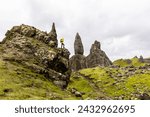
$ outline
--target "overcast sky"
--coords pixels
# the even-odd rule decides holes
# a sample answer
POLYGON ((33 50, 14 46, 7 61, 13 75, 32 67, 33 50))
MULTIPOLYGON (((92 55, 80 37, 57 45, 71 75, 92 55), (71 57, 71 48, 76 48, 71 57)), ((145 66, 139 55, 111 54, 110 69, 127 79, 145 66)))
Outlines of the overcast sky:
POLYGON ((121 58, 131 58, 137 55, 138 56, 143 55, 143 57, 150 57, 150 0, 0 0, 0 40, 2 40, 5 36, 6 31, 16 25, 25 24, 32 25, 41 30, 49 32, 51 28, 52 22, 55 22, 58 38, 64 37, 66 46, 72 54, 74 53, 73 46, 76 33, 79 32, 83 42, 84 46, 84 50, 85 55, 88 55, 92 43, 96 40, 101 41, 102 50, 104 50, 110 59, 113 60, 121 58))

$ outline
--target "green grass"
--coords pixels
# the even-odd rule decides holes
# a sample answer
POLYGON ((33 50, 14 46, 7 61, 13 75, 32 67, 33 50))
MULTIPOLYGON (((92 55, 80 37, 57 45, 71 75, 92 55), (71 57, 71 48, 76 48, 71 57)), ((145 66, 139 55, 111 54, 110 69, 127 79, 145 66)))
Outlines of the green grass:
POLYGON ((148 92, 146 93, 150 94, 150 74, 141 74, 139 75, 135 75, 131 77, 130 76, 128 80, 127 78, 126 87, 130 89, 130 91, 137 93, 136 92, 138 91, 140 93, 148 92))
POLYGON ((75 73, 73 73, 71 77, 70 82, 68 88, 69 90, 73 88, 76 88, 79 92, 83 92, 86 94, 82 96, 84 97, 82 98, 86 99, 87 98, 92 94, 93 90, 93 89, 90 85, 88 81, 81 76, 79 76, 75 73))
POLYGON ((142 74, 140 74, 140 71, 142 70, 138 70, 139 72, 139 74, 137 74, 126 77, 116 77, 118 73, 119 74, 125 74, 125 71, 120 69, 108 68, 103 68, 97 67, 95 68, 91 68, 85 69, 78 71, 84 76, 91 80, 87 80, 87 79, 81 77, 79 74, 78 77, 74 74, 71 79, 73 79, 70 81, 75 82, 70 84, 72 86, 70 87, 78 88, 81 92, 83 91, 87 93, 90 92, 85 90, 88 90, 93 91, 93 94, 97 94, 93 96, 94 99, 98 97, 98 92, 104 93, 106 100, 108 96, 111 99, 138 99, 138 97, 137 96, 145 92, 148 94, 150 94, 150 72, 147 71, 146 73, 142 74), (92 84, 96 85, 94 86, 90 85, 92 84), (113 76, 112 78, 110 75, 110 74, 113 76))
POLYGON ((71 99, 75 98, 75 97, 71 95, 69 91, 65 90, 63 91, 52 83, 52 82, 47 80, 43 75, 37 74, 30 70, 25 68, 22 66, 16 63, 5 62, 0 59, 0 99, 56 99, 71 99))
MULTIPOLYGON (((67 89, 66 90, 62 90, 56 86, 50 81, 48 80, 41 74, 34 73, 33 71, 15 62, 13 62, 3 61, 0 57, 0 99, 47 99, 54 100, 58 99, 62 100, 68 100, 89 99, 121 99, 134 99, 138 99, 137 95, 147 92, 146 93, 150 95, 150 71, 146 71, 145 73, 141 73, 142 70, 137 70, 138 74, 128 75, 130 76, 124 77, 117 77, 118 73, 119 74, 125 75, 127 70, 123 70, 124 67, 119 68, 121 69, 105 67, 105 68, 98 67, 85 69, 75 72, 73 72, 70 78, 70 82, 67 89), (79 92, 84 93, 82 97, 83 98, 79 98, 75 97, 75 95, 70 93, 71 88, 76 88, 79 92)), ((132 63, 136 66, 142 65, 144 64, 138 63, 137 59, 132 59, 132 63)))
POLYGON ((138 58, 134 58, 130 59, 119 59, 113 62, 114 65, 120 65, 118 66, 125 67, 130 65, 137 66, 143 66, 147 63, 141 63, 138 58), (129 60, 132 62, 130 63, 131 62, 128 63, 129 60))

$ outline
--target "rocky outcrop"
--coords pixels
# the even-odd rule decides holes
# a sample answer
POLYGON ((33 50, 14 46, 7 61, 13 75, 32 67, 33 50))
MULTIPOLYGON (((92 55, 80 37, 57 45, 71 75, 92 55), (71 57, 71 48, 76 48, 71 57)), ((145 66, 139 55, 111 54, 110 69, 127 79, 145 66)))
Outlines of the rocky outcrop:
POLYGON ((92 43, 92 46, 90 50, 90 54, 86 57, 86 66, 89 68, 99 66, 108 66, 112 64, 112 63, 107 56, 104 51, 101 50, 101 47, 100 42, 96 41, 95 41, 93 45, 92 43))
POLYGON ((50 33, 47 33, 39 30, 34 27, 26 25, 15 26, 10 30, 7 31, 6 36, 2 42, 1 45, 3 49, 1 56, 3 60, 11 62, 16 62, 40 74, 43 74, 44 76, 55 84, 62 88, 66 87, 69 81, 70 74, 69 63, 69 58, 70 52, 66 49, 57 48, 57 36, 55 28, 55 24, 53 23, 52 29, 50 33))
POLYGON ((74 47, 75 55, 78 54, 83 55, 84 51, 83 45, 81 39, 80 35, 78 34, 80 33, 77 33, 75 38, 74 47))
POLYGON ((49 35, 51 40, 50 45, 54 47, 57 47, 58 45, 57 35, 55 27, 55 23, 53 23, 51 31, 50 30, 49 35))
POLYGON ((81 39, 80 35, 77 33, 75 38, 74 47, 75 55, 73 55, 70 59, 70 66, 72 70, 72 71, 76 71, 80 69, 87 68, 89 68, 99 66, 107 66, 112 65, 112 63, 107 56, 104 51, 101 50, 101 46, 100 42, 96 41, 95 41, 90 50, 90 54, 86 57, 83 55, 84 53, 83 45, 81 39))
POLYGON ((86 68, 86 60, 84 55, 76 54, 77 55, 73 55, 70 59, 69 62, 70 60, 70 66, 72 71, 76 71, 81 69, 86 68))
POLYGON ((85 57, 83 54, 84 54, 84 50, 80 35, 77 33, 75 39, 74 45, 74 49, 75 55, 72 56, 69 61, 70 62, 70 66, 73 72, 74 71, 81 69, 86 68, 85 57))

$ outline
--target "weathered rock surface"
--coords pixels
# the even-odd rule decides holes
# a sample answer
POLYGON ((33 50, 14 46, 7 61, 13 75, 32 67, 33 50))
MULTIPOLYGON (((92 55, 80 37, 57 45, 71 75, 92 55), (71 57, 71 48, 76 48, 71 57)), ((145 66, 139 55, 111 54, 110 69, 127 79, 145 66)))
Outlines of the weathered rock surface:
POLYGON ((74 71, 81 69, 86 68, 85 57, 83 54, 84 54, 84 50, 80 35, 77 33, 75 39, 74 45, 75 55, 72 56, 69 61, 70 63, 71 70, 74 71))
POLYGON ((54 47, 57 47, 58 45, 57 35, 55 27, 55 24, 53 23, 51 31, 50 30, 49 35, 51 39, 50 45, 54 47))
POLYGON ((71 70, 74 71, 80 70, 81 69, 86 68, 86 60, 84 55, 76 54, 77 55, 73 55, 70 59, 69 61, 70 61, 71 70))
POLYGON ((70 52, 66 49, 56 48, 57 46, 57 36, 55 28, 55 25, 53 24, 51 32, 49 34, 45 32, 39 30, 31 26, 25 25, 24 24, 19 26, 14 26, 12 29, 7 31, 6 36, 2 42, 1 45, 3 49, 3 51, 1 54, 2 58, 6 61, 17 62, 31 69, 35 72, 45 75, 46 78, 50 80, 55 84, 62 88, 66 87, 69 81, 70 74, 69 63, 69 58, 70 52))
POLYGON ((104 51, 102 51, 100 47, 101 47, 100 42, 96 41, 95 41, 93 45, 92 43, 92 46, 90 50, 90 54, 86 57, 86 66, 89 68, 99 66, 108 66, 112 64, 112 63, 107 56, 104 51))
POLYGON ((74 45, 75 55, 73 55, 70 59, 70 66, 72 71, 74 71, 85 68, 89 68, 99 66, 107 66, 112 65, 112 63, 107 56, 104 51, 101 50, 101 46, 100 42, 96 41, 95 41, 90 50, 90 54, 86 57, 82 54, 84 54, 84 51, 83 46, 80 35, 77 32, 75 39, 74 45))
POLYGON ((78 34, 80 33, 77 33, 75 38, 74 47, 75 55, 78 54, 83 55, 84 51, 83 45, 81 39, 80 35, 78 34))

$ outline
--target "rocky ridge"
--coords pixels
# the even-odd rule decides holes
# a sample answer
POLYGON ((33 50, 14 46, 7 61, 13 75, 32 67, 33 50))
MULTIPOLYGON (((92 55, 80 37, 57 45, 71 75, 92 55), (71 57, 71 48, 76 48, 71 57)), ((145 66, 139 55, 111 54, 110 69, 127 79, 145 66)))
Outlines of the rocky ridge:
POLYGON ((98 66, 106 66, 104 67, 112 65, 112 63, 103 50, 101 50, 101 46, 100 42, 96 41, 92 45, 90 50, 90 54, 87 56, 82 55, 84 54, 84 50, 81 38, 79 34, 77 33, 75 38, 74 47, 75 55, 73 55, 70 59, 70 64, 72 71, 74 71, 85 68, 90 68, 98 66))
POLYGON ((37 73, 42 74, 48 79, 58 86, 62 88, 66 88, 69 81, 70 73, 71 73, 69 67, 69 58, 70 52, 66 49, 57 48, 58 44, 56 31, 54 22, 51 30, 49 33, 45 32, 39 30, 34 27, 26 25, 23 24, 19 26, 15 26, 10 30, 7 31, 6 36, 1 43, 2 50, 1 53, 1 58, 5 61, 7 61, 16 62, 25 66, 37 73))

